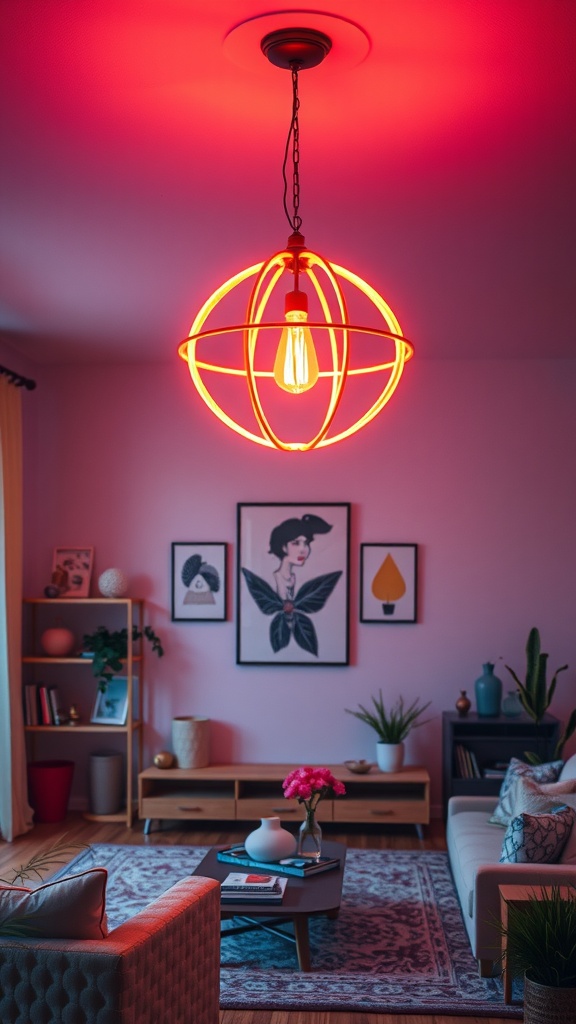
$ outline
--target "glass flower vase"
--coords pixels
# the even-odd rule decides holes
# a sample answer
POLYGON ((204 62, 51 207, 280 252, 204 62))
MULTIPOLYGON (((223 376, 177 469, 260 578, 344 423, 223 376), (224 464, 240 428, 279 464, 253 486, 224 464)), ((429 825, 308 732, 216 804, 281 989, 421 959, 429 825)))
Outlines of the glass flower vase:
POLYGON ((304 858, 317 861, 321 857, 322 830, 315 816, 315 810, 311 809, 306 809, 306 816, 300 827, 298 835, 298 840, 297 855, 304 858))

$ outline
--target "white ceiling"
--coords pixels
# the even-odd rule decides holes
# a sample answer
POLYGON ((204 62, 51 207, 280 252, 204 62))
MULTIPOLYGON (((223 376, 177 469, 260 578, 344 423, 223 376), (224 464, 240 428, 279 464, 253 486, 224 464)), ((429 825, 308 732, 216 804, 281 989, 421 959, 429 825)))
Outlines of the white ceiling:
POLYGON ((575 303, 576 227, 576 0, 314 0, 315 13, 273 13, 284 9, 252 0, 2 0, 0 7, 0 190, 0 335, 19 352, 43 363, 176 359, 176 349, 203 300, 227 277, 283 248, 290 230, 282 208, 281 164, 290 115, 290 77, 263 58, 258 41, 271 28, 314 23, 333 36, 334 48, 323 66, 301 73, 301 215, 308 245, 365 278, 389 301, 419 357, 576 357, 575 303))

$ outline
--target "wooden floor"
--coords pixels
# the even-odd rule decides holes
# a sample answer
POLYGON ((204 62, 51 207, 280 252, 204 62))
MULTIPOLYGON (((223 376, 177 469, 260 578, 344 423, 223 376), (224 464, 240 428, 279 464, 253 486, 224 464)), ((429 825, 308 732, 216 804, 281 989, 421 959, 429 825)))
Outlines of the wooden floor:
MULTIPOLYGON (((247 828, 236 831, 216 831, 212 823, 203 827, 180 824, 173 828, 153 832, 150 836, 143 836, 142 822, 137 822, 132 830, 116 823, 98 823, 86 821, 80 814, 70 813, 66 821, 55 825, 38 825, 30 832, 9 844, 0 839, 0 878, 10 879, 13 871, 29 860, 32 855, 48 848, 65 833, 69 842, 95 843, 99 842, 138 845, 206 845, 223 844, 244 840, 247 828)), ((454 1016, 346 1013, 228 1010, 221 1012, 221 1024, 499 1024, 507 1018, 495 1017, 463 1017, 457 1015, 458 1007, 454 1006, 454 1016)), ((423 849, 446 850, 443 824, 434 821, 425 831, 425 839, 419 840, 414 829, 410 827, 391 826, 385 831, 375 828, 372 832, 356 830, 353 826, 344 832, 339 831, 333 826, 326 830, 327 838, 343 842, 349 847, 372 849, 423 849)))

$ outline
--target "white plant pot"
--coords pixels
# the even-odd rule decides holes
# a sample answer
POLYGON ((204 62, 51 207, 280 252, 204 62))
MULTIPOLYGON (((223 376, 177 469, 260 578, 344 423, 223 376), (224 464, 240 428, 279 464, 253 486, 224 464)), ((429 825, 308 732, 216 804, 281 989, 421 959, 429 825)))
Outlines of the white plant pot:
POLYGON ((296 838, 289 832, 281 826, 279 817, 266 817, 261 819, 261 825, 246 837, 245 844, 246 851, 250 857, 257 861, 272 862, 291 856, 295 853, 297 844, 296 838))
POLYGON ((379 741, 377 743, 377 763, 381 771, 391 773, 400 771, 403 765, 404 759, 404 743, 394 744, 379 741))

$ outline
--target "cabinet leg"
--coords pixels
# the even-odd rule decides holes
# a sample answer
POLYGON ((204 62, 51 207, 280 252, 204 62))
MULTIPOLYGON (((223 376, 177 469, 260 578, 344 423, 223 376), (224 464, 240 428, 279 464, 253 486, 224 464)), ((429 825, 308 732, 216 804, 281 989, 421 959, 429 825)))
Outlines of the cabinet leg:
POLYGON ((420 824, 415 824, 415 827, 417 834, 418 839, 422 841, 424 838, 423 830, 423 826, 420 824))
POLYGON ((149 818, 145 820, 145 823, 143 833, 145 835, 150 835, 152 819, 149 818))

